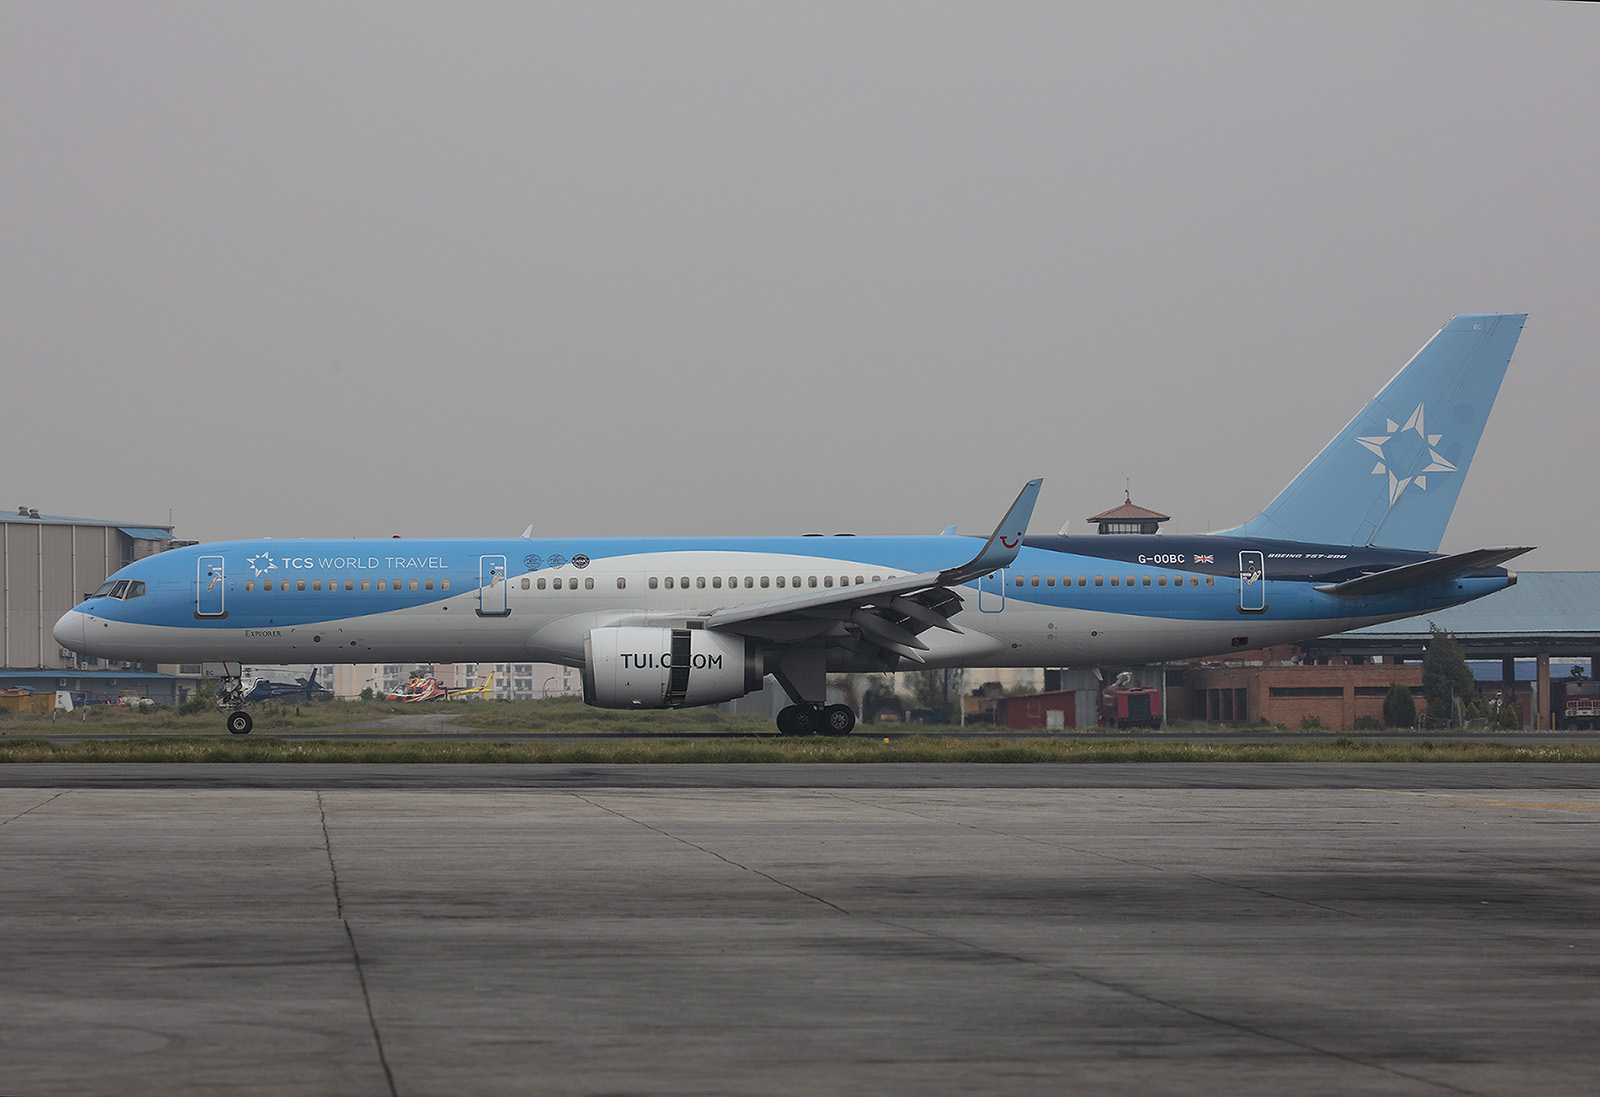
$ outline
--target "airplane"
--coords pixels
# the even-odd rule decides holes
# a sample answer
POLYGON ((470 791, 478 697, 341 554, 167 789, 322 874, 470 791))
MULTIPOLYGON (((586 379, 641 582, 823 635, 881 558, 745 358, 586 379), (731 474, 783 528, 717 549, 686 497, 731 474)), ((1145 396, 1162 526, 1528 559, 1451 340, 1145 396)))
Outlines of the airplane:
MULTIPOLYGON (((1439 331, 1255 518, 1233 528, 1206 534, 1028 535, 1041 480, 1029 480, 988 537, 819 535, 767 537, 533 538, 373 540, 246 540, 176 548, 133 562, 54 625, 60 646, 91 656, 152 662, 557 662, 580 669, 586 703, 607 708, 660 709, 716 704, 741 697, 773 678, 791 701, 776 717, 781 733, 849 734, 857 720, 851 707, 826 703, 825 675, 934 667, 1120 666, 1199 657, 1293 642, 1438 610, 1503 590, 1517 578, 1501 565, 1531 549, 1499 546, 1443 555, 1437 551, 1526 318, 1525 314, 1458 314, 1439 331)), ((252 727, 238 678, 229 675, 217 701, 235 735, 252 727)))
POLYGON ((388 693, 386 699, 406 703, 441 700, 471 696, 486 696, 491 684, 494 672, 492 671, 479 686, 458 688, 445 686, 434 676, 418 676, 411 679, 395 691, 388 693))
POLYGON ((293 684, 275 682, 263 677, 257 677, 247 686, 241 699, 242 703, 252 703, 268 701, 278 697, 303 696, 308 703, 318 698, 331 695, 331 691, 316 682, 317 672, 314 668, 309 677, 298 677, 293 684))

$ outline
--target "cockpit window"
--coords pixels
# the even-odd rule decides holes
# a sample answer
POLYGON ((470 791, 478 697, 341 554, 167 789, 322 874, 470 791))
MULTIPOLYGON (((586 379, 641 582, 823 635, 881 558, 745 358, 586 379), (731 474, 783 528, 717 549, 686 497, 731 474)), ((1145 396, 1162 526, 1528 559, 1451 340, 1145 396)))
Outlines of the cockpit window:
POLYGON ((126 600, 143 596, 146 592, 146 583, 142 581, 119 580, 107 579, 90 597, 96 598, 107 597, 126 600))

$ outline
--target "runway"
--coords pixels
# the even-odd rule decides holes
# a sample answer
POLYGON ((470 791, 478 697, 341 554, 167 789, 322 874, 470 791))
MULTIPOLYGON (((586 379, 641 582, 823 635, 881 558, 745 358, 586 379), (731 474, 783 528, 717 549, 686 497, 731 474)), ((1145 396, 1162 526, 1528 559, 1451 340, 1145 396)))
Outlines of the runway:
POLYGON ((0 1093, 551 1094, 1589 1093, 1600 1061, 1599 791, 1586 766, 1184 766, 888 767, 623 767, 9 766, 0 768, 0 1005, 0 1093))

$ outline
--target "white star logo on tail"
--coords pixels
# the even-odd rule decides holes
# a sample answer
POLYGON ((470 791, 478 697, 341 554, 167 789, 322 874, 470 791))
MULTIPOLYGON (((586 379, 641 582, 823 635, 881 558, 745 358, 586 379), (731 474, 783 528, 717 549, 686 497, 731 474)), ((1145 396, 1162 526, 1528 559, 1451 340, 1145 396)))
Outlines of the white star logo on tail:
POLYGON ((1389 482, 1389 496, 1391 506, 1411 484, 1426 491, 1428 474, 1459 471, 1456 467, 1436 451, 1443 435, 1426 433, 1424 422, 1424 407, 1420 403, 1402 427, 1393 420, 1386 420, 1388 435, 1357 437, 1361 444, 1380 459, 1372 470, 1374 475, 1387 475, 1389 482), (1391 457, 1385 449, 1398 439, 1409 452, 1400 452, 1391 457), (1413 442, 1403 436, 1414 431, 1420 441, 1413 442), (1410 473, 1402 477, 1396 473, 1401 472, 1410 473), (1417 468, 1426 461, 1425 467, 1417 468))

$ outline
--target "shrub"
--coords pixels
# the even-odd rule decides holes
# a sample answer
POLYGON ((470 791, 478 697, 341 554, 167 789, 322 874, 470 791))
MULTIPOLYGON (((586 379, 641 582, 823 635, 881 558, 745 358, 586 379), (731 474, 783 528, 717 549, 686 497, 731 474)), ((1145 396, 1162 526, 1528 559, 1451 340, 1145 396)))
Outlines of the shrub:
POLYGON ((1308 715, 1302 718, 1300 725, 1300 729, 1304 731, 1309 730, 1319 730, 1323 729, 1323 725, 1319 717, 1315 715, 1308 715))
POLYGON ((1408 688, 1398 683, 1392 682, 1383 704, 1383 721, 1386 727, 1413 728, 1416 723, 1416 709, 1415 702, 1408 688))
POLYGON ((1374 731, 1381 730, 1382 726, 1378 719, 1371 716, 1359 716, 1354 720, 1353 725, 1354 730, 1363 731, 1374 731))

